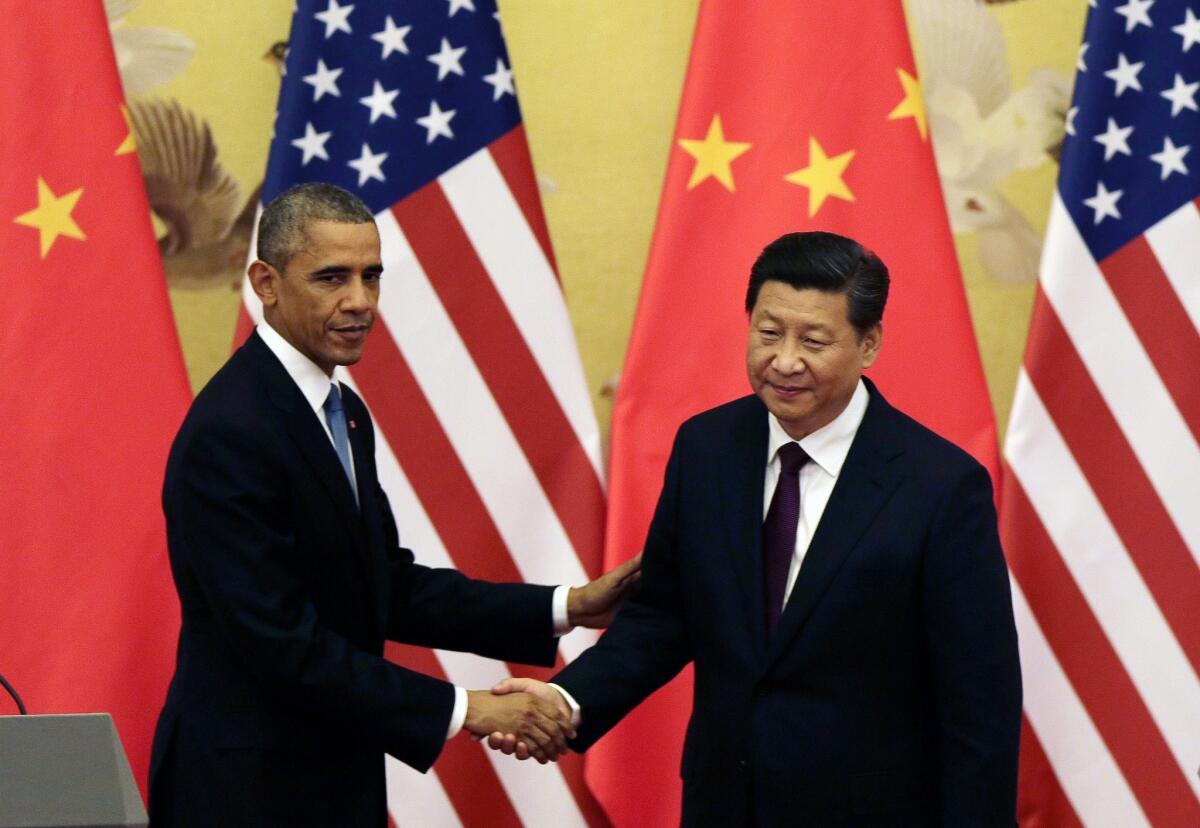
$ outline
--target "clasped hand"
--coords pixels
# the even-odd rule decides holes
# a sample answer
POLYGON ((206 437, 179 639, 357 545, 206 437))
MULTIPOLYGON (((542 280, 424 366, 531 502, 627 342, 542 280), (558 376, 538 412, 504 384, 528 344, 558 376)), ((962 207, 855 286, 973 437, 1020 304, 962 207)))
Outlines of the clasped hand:
POLYGON ((567 740, 575 736, 569 709, 564 703, 560 706, 547 699, 545 695, 519 691, 520 687, 502 689, 498 686, 491 691, 468 691, 468 708, 463 728, 478 738, 488 737, 490 746, 494 738, 499 737, 497 747, 502 747, 505 738, 511 738, 514 747, 505 753, 515 753, 517 744, 522 746, 517 758, 527 759, 531 757, 544 764, 555 760, 567 750, 567 740))
MULTIPOLYGON (((472 691, 468 693, 468 710, 464 728, 478 738, 487 737, 489 747, 522 760, 533 758, 542 763, 554 761, 568 749, 567 740, 575 737, 571 709, 557 690, 542 682, 526 678, 512 678, 500 683, 490 691, 472 691)), ((568 595, 568 616, 571 625, 600 628, 610 623, 632 587, 640 578, 641 554, 611 570, 583 587, 570 589, 568 595)))
MULTIPOLYGON (((529 695, 554 708, 560 717, 564 717, 570 728, 567 738, 574 738, 575 730, 571 723, 572 711, 563 697, 553 686, 531 678, 510 678, 501 682, 492 689, 492 694, 501 697, 510 697, 514 695, 529 695)), ((532 757, 545 764, 546 760, 539 755, 539 746, 524 739, 513 731, 498 730, 488 734, 487 741, 489 747, 508 755, 514 755, 521 761, 532 757)))

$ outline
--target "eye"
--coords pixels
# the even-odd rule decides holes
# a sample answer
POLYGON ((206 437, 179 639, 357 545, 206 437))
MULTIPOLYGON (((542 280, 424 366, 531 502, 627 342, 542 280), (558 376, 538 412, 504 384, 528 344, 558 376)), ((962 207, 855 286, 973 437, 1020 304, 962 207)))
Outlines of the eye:
POLYGON ((766 339, 775 339, 779 337, 779 333, 777 330, 769 328, 760 328, 759 332, 762 337, 766 339))

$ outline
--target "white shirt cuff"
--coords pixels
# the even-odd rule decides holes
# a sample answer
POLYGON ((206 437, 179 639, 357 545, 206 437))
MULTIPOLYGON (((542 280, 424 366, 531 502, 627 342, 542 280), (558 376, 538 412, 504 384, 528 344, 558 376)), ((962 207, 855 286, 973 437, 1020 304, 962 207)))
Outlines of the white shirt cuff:
POLYGON ((547 685, 557 690, 566 702, 571 711, 571 724, 576 727, 580 726, 582 719, 580 706, 573 697, 565 689, 558 685, 553 683, 547 685))
POLYGON ((466 718, 468 703, 467 691, 461 687, 455 686, 455 700, 446 737, 447 741, 457 735, 462 729, 466 718))
POLYGON ((570 587, 566 586, 557 586, 553 594, 552 606, 553 636, 558 637, 570 632, 573 628, 569 620, 568 599, 570 587))

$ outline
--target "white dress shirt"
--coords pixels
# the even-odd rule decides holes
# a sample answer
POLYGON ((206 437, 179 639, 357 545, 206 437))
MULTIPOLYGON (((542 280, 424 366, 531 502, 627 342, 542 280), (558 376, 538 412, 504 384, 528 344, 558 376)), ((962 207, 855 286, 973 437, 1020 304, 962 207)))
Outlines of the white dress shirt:
POLYGON ((769 430, 766 471, 764 480, 763 513, 764 521, 773 497, 780 473, 779 448, 788 442, 798 442, 810 459, 799 472, 800 508, 795 545, 784 595, 785 607, 812 538, 817 528, 867 408, 870 394, 860 379, 848 404, 834 420, 798 441, 789 436, 773 414, 768 414, 769 430))
MULTIPOLYGON (((334 377, 329 376, 319 367, 264 321, 255 328, 258 334, 270 351, 277 357, 312 409, 325 431, 336 451, 336 445, 324 409, 324 404, 329 394, 331 383, 338 381, 340 394, 342 381, 333 379, 340 375, 342 369, 335 368, 334 377)), ((569 623, 568 606, 569 586, 557 586, 552 597, 552 620, 554 635, 560 636, 570 631, 573 626, 569 623)), ((465 721, 468 699, 465 689, 455 685, 455 700, 447 732, 447 740, 460 732, 465 721)), ((353 452, 350 458, 352 473, 354 469, 353 452)))
MULTIPOLYGON (((264 322, 256 327, 259 336, 281 363, 312 409, 329 437, 332 446, 336 446, 324 409, 334 378, 326 375, 324 371, 285 339, 268 324, 264 322)), ((352 471, 354 468, 353 452, 350 457, 352 471)), ((335 368, 334 377, 338 376, 341 368, 335 368)))

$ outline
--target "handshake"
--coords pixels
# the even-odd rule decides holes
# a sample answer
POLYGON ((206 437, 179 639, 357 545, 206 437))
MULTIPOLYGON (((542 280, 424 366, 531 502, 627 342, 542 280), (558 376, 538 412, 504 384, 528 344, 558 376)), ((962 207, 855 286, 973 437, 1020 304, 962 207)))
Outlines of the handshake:
MULTIPOLYGON (((561 694, 551 685, 529 678, 510 678, 501 682, 489 691, 468 691, 468 706, 463 728, 478 740, 487 739, 489 747, 524 760, 532 757, 542 764, 553 761, 568 750, 567 741, 576 735, 571 708, 561 694)), ((570 589, 567 598, 567 620, 572 627, 604 628, 611 622, 629 590, 641 577, 641 558, 639 554, 582 587, 570 589)))
POLYGON ((510 678, 501 682, 489 691, 468 691, 468 709, 463 728, 479 741, 486 738, 489 747, 524 760, 532 757, 542 764, 555 760, 568 750, 567 741, 576 735, 571 709, 561 694, 551 685, 529 678, 510 678))

